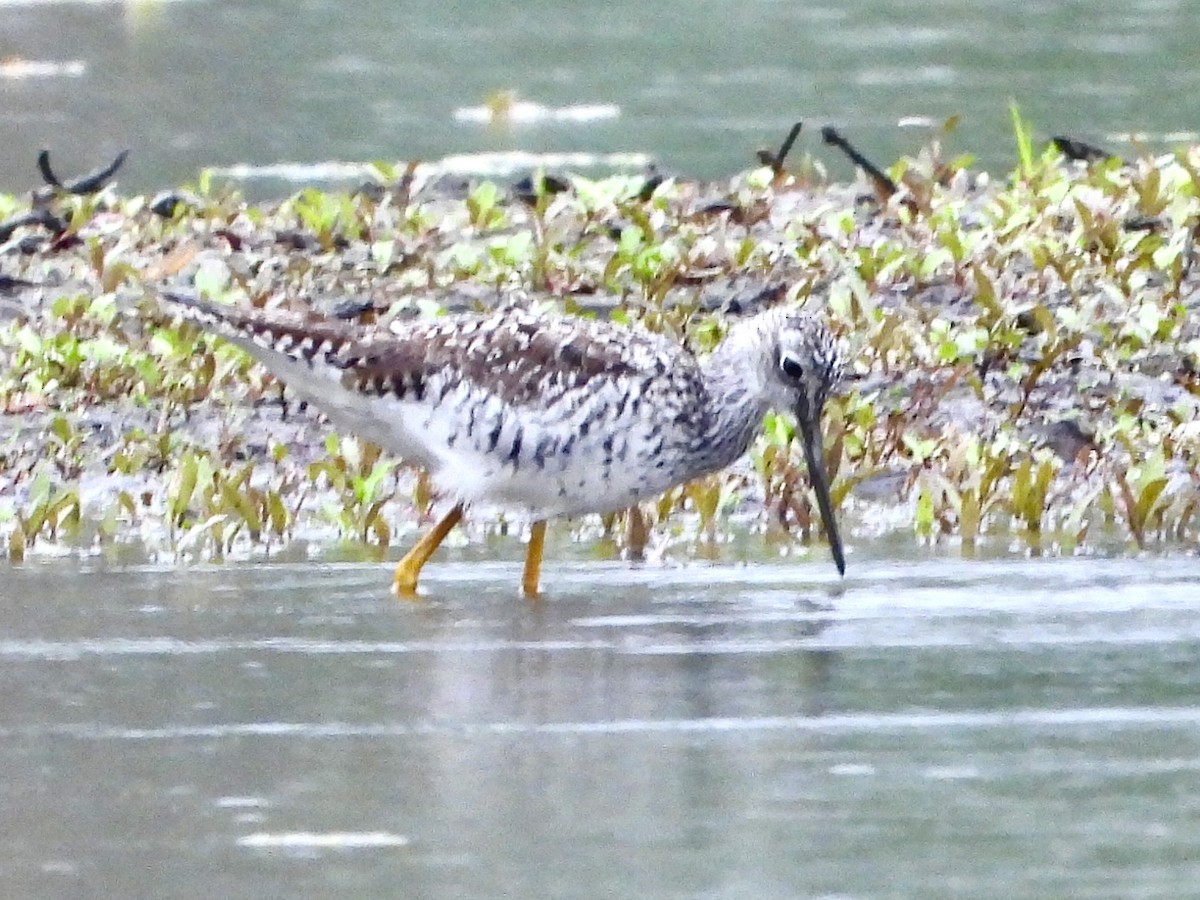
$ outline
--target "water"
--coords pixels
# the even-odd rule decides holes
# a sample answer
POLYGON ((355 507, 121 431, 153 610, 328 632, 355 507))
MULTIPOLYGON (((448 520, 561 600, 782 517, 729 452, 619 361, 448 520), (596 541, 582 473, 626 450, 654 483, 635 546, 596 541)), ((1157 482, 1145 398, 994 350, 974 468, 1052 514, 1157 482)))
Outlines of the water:
POLYGON ((194 570, 88 569, 61 562, 0 569, 0 834, 0 895, 16 897, 262 897, 380 897, 913 898, 990 897, 1200 897, 1200 668, 1200 563, 1194 560, 894 563, 858 560, 841 588, 825 564, 632 569, 620 563, 549 565, 550 599, 532 606, 515 598, 517 564, 440 562, 427 573, 431 599, 413 606, 388 600, 383 566, 231 566, 194 570))
MULTIPOLYGON (((38 183, 33 158, 45 146, 67 175, 97 166, 128 146, 134 153, 121 181, 128 190, 151 190, 193 179, 200 167, 410 159, 509 150, 647 154, 669 169, 698 177, 719 177, 749 166, 755 148, 776 145, 799 117, 812 124, 796 152, 814 152, 841 178, 849 167, 818 143, 816 126, 833 122, 885 163, 920 148, 928 129, 897 127, 905 119, 939 122, 956 113, 964 122, 950 149, 975 153, 984 166, 1005 170, 1015 159, 1007 103, 1015 98, 1042 138, 1062 132, 1135 154, 1127 136, 1139 133, 1155 151, 1196 138, 1200 72, 1200 19, 1191 0, 1132 0, 1097 4, 1050 0, 966 4, 944 0, 789 3, 776 0, 561 3, 533 0, 520 4, 375 0, 204 0, 104 2, 0 0, 0 58, 58 64, 60 72, 0 67, 0 190, 22 191, 38 183), (506 88, 549 109, 548 118, 506 128, 489 128, 454 116, 506 88), (584 122, 552 117, 590 105, 617 107, 584 122)), ((279 180, 249 185, 255 191, 290 189, 279 180)))

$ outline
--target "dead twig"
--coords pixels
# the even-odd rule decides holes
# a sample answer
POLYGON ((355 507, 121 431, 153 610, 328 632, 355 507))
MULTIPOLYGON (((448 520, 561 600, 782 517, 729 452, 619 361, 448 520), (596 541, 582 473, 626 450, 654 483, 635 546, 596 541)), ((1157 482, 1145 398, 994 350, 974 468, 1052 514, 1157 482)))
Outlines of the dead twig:
POLYGON ((821 135, 824 142, 840 150, 857 166, 862 169, 871 181, 876 192, 882 202, 886 202, 897 192, 898 188, 895 182, 880 169, 864 156, 839 132, 833 126, 824 126, 821 131, 821 135))
POLYGON ((791 150, 802 129, 803 121, 797 121, 790 129, 779 149, 773 153, 767 150, 759 150, 756 155, 760 163, 765 166, 769 166, 777 177, 784 174, 784 160, 791 150))
POLYGON ((1064 136, 1055 136, 1050 139, 1051 144, 1070 160, 1091 163, 1111 159, 1121 159, 1115 155, 1098 147, 1079 140, 1064 136))
POLYGON ((11 294, 21 289, 41 286, 39 283, 20 278, 0 275, 0 294, 11 294))
POLYGON ((37 168, 47 186, 33 191, 35 203, 42 202, 57 194, 84 195, 99 192, 112 177, 124 164, 129 154, 128 150, 121 151, 109 164, 90 173, 65 183, 60 180, 51 167, 48 150, 42 150, 37 157, 37 168))
POLYGON ((67 230, 67 223, 46 208, 39 206, 27 212, 16 215, 0 223, 0 242, 6 242, 18 228, 34 225, 42 225, 57 237, 67 230))

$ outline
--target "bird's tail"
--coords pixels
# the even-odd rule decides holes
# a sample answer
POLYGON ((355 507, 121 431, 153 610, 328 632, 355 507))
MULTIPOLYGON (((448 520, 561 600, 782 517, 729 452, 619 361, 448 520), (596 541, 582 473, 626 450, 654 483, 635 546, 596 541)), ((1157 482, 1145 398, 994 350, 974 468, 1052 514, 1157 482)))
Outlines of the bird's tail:
POLYGON ((207 330, 229 337, 238 336, 251 337, 254 330, 250 324, 254 319, 253 312, 234 305, 220 304, 202 299, 193 293, 171 288, 162 288, 158 292, 163 308, 168 314, 174 314, 207 330))
POLYGON ((213 303, 176 290, 160 291, 164 311, 173 311, 186 320, 246 350, 294 391, 320 407, 339 429, 365 438, 415 460, 423 459, 423 444, 389 422, 387 413, 395 413, 393 408, 377 406, 390 388, 389 375, 375 363, 380 349, 380 336, 368 336, 361 326, 337 320, 309 317, 285 310, 267 310, 213 303))
POLYGON ((358 345, 362 335, 360 326, 332 319, 309 317, 284 309, 266 310, 204 300, 190 293, 173 289, 161 289, 159 293, 164 311, 178 315, 183 319, 244 348, 273 369, 284 359, 303 363, 310 367, 323 363, 341 370, 354 365, 361 354, 358 345))

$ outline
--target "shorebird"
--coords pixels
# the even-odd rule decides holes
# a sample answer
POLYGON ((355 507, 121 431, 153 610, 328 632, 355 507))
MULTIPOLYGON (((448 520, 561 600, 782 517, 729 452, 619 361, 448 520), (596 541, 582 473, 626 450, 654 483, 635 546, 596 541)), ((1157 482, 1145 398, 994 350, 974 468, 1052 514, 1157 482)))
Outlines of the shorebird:
POLYGON ((708 359, 701 360, 668 337, 603 321, 542 315, 514 309, 488 314, 459 314, 384 327, 213 303, 174 290, 161 295, 182 317, 246 350, 292 389, 321 409, 335 426, 426 468, 438 489, 456 498, 455 506, 399 561, 392 584, 395 595, 414 596, 421 570, 472 501, 522 507, 534 516, 521 583, 525 596, 537 595, 547 518, 624 509, 682 483, 725 468, 745 452, 770 408, 794 414, 820 514, 838 571, 844 575, 845 561, 823 461, 821 421, 825 401, 841 376, 837 343, 818 317, 794 309, 776 308, 736 322, 708 359))

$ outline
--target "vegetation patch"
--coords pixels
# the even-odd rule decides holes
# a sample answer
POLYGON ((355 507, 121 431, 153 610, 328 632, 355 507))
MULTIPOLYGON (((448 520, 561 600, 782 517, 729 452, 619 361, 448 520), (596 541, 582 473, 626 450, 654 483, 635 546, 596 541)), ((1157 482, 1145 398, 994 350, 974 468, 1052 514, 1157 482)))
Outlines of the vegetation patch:
MULTIPOLYGON (((566 314, 610 317, 668 333, 703 354, 719 341, 731 317, 777 302, 819 307, 846 346, 850 377, 827 411, 825 447, 833 491, 850 546, 899 530, 924 543, 954 542, 968 555, 987 542, 1038 554, 1196 547, 1200 499, 1200 274, 1195 259, 1200 217, 1200 148, 1125 161, 1061 138, 1040 152, 1014 109, 1018 166, 998 180, 942 153, 943 133, 883 172, 858 155, 859 183, 829 184, 815 155, 785 163, 797 133, 758 167, 716 184, 651 175, 589 179, 568 173, 538 173, 514 185, 422 178, 419 168, 377 164, 375 181, 351 193, 306 189, 278 202, 252 204, 208 179, 156 197, 122 196, 102 176, 61 183, 42 157, 44 188, 0 198, 0 548, 15 561, 37 548, 91 551, 136 546, 158 557, 208 558, 271 552, 291 543, 345 541, 381 557, 397 532, 414 530, 437 502, 424 475, 349 436, 339 436, 238 349, 164 317, 154 293, 167 282, 254 306, 280 305, 379 323, 516 302, 566 314)), ((725 473, 673 490, 635 515, 590 520, 615 535, 708 553, 747 526, 785 547, 818 527, 806 477, 788 420, 771 416, 746 461, 725 473)), ((846 139, 827 129, 825 143, 854 155, 846 139)))

